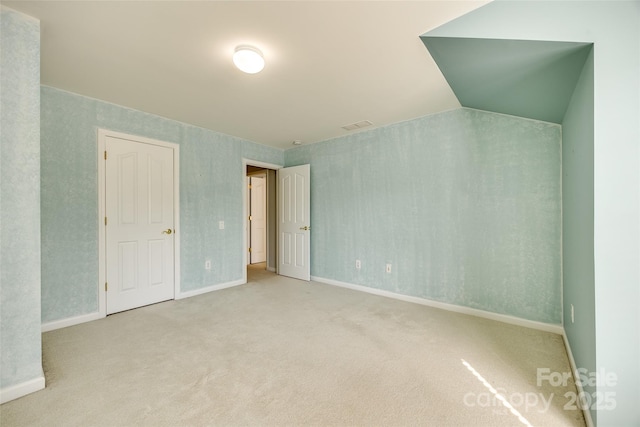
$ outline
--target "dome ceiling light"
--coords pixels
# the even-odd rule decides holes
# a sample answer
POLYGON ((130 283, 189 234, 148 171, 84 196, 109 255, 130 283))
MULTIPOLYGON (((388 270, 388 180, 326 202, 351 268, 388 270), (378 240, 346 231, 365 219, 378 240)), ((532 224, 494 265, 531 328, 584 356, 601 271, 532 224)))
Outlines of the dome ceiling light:
POLYGON ((236 48, 233 57, 233 61, 237 68, 246 73, 251 74, 255 74, 261 71, 265 65, 265 61, 261 51, 254 47, 246 45, 241 45, 236 48))

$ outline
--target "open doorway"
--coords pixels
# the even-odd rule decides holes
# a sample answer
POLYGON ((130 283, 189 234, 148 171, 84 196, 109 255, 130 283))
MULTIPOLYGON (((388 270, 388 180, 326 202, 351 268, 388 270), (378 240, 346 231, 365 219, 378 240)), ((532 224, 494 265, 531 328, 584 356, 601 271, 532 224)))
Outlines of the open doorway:
POLYGON ((248 196, 247 204, 248 206, 248 223, 247 227, 248 247, 248 252, 247 257, 249 266, 264 263, 266 264, 267 256, 267 170, 248 171, 254 167, 248 166, 247 174, 248 196))
POLYGON ((278 165, 243 159, 242 166, 242 195, 244 231, 243 236, 243 282, 247 283, 247 267, 251 266, 252 272, 256 271, 249 255, 250 242, 249 199, 248 176, 265 174, 266 182, 266 260, 261 271, 267 271, 302 280, 309 281, 311 268, 310 245, 311 224, 310 219, 311 208, 310 199, 310 165, 306 164, 284 168, 278 165))
POLYGON ((266 270, 276 273, 277 267, 277 244, 276 205, 277 201, 276 194, 277 183, 276 170, 279 166, 245 160, 243 165, 245 183, 243 192, 245 219, 245 235, 244 240, 245 252, 245 264, 246 268, 266 270))

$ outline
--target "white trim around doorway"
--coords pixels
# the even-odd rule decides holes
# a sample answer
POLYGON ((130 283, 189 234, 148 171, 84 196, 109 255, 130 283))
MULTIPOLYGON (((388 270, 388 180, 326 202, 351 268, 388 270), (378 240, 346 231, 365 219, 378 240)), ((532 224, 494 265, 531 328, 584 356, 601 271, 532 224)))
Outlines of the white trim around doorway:
MULTIPOLYGON (((248 216, 247 195, 247 189, 246 180, 247 174, 246 172, 247 166, 251 166, 274 170, 282 169, 284 166, 257 161, 246 158, 242 158, 242 204, 243 206, 242 211, 243 215, 242 219, 243 227, 242 239, 243 255, 242 283, 247 283, 247 254, 248 250, 247 243, 247 220, 248 216)), ((267 265, 269 257, 268 242, 267 244, 267 265)), ((267 221, 269 221, 268 217, 267 221)))

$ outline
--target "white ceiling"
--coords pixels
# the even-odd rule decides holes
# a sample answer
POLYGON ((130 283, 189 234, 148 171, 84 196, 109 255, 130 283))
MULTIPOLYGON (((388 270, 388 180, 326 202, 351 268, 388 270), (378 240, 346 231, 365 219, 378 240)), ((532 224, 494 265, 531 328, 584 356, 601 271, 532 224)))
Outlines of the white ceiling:
POLYGON ((289 148, 294 139, 309 143, 348 134, 341 126, 365 120, 380 126, 458 107, 458 101, 418 36, 486 3, 482 1, 264 1, 6 1, 1 3, 41 20, 41 79, 44 84, 276 147, 289 148), (266 61, 266 68, 257 75, 246 75, 233 67, 231 55, 238 44, 252 44, 263 51, 266 61))

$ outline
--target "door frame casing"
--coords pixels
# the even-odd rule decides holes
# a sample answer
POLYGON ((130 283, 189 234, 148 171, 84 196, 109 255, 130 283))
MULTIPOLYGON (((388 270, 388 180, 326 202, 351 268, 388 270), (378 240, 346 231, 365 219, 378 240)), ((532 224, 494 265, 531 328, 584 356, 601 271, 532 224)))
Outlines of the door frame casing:
MULTIPOLYGON (((282 169, 284 166, 254 160, 246 158, 242 158, 242 201, 243 205, 242 212, 243 233, 242 237, 243 245, 243 264, 242 283, 247 283, 248 240, 248 229, 247 231, 248 223, 247 219, 248 217, 248 212, 247 199, 248 195, 246 182, 247 174, 246 170, 248 165, 266 169, 277 170, 282 169)), ((269 256, 268 242, 267 245, 267 263, 269 256)), ((277 267, 277 250, 276 252, 276 269, 277 267)), ((271 221, 270 220, 267 213, 267 222, 271 221)), ((267 234, 267 240, 268 238, 268 232, 267 234)))
MULTIPOLYGON (((178 144, 153 139, 99 128, 98 134, 98 231, 99 264, 98 291, 98 312, 100 317, 106 317, 106 293, 105 289, 106 277, 106 233, 104 221, 106 214, 106 163, 104 157, 104 153, 106 149, 106 138, 110 137, 173 149, 173 165, 174 203, 173 207, 174 219, 174 230, 176 234, 181 232, 180 225, 179 179, 180 175, 179 167, 180 161, 178 144)), ((180 295, 180 238, 176 236, 174 240, 174 300, 180 295)))

